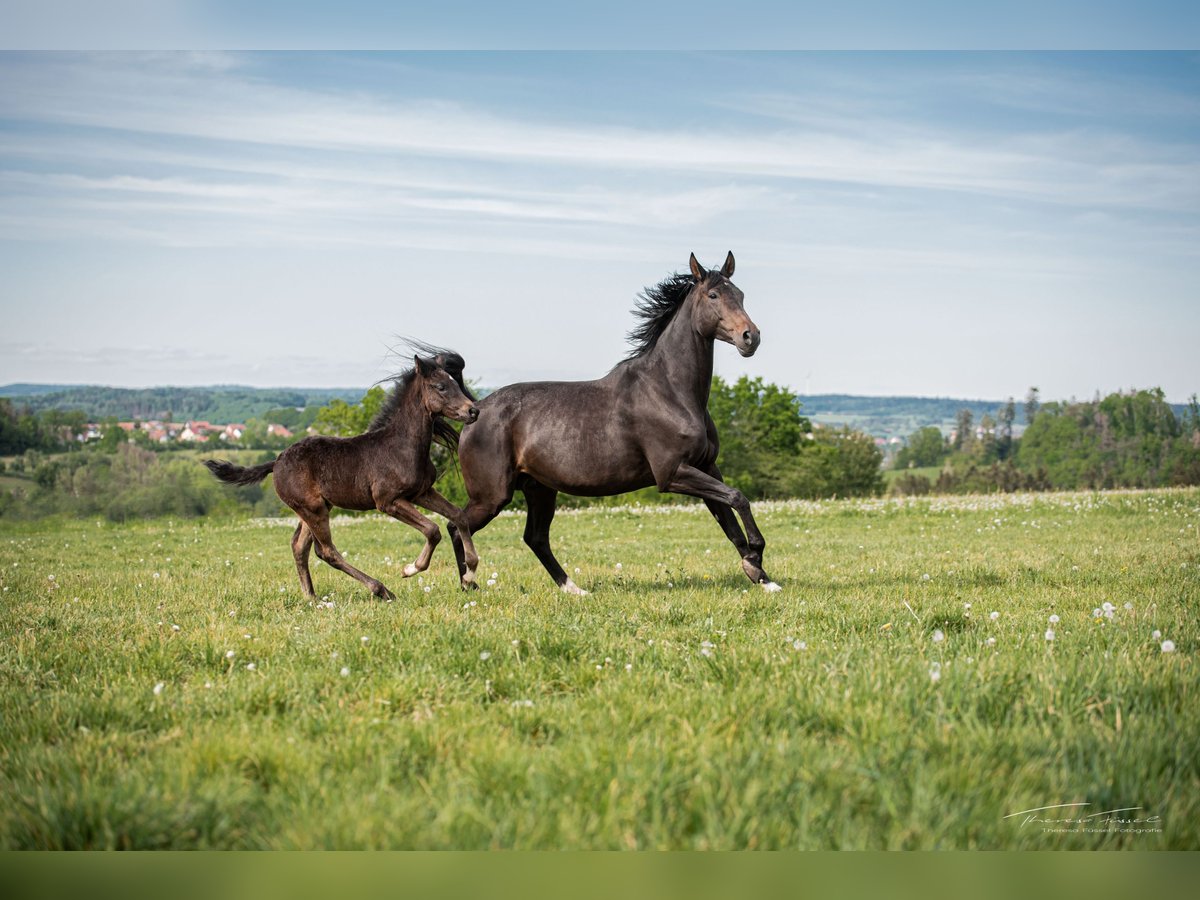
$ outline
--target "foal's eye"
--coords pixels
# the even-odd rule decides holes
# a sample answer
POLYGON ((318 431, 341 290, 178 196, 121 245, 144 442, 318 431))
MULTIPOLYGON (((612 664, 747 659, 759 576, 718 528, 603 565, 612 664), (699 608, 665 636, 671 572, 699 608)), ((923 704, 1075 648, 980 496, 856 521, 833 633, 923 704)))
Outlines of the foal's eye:
POLYGON ((437 384, 436 387, 437 390, 442 393, 445 393, 447 389, 444 384, 437 384))
POLYGON ((714 299, 714 300, 718 298, 718 295, 716 291, 710 291, 708 295, 710 299, 714 299))

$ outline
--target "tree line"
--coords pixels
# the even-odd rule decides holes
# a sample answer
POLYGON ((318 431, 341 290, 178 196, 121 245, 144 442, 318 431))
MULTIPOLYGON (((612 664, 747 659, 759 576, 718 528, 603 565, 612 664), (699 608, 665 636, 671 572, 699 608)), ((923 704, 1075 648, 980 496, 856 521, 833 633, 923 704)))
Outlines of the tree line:
POLYGON ((893 482, 893 491, 904 494, 1066 489, 1143 488, 1200 484, 1200 405, 1194 395, 1178 417, 1160 389, 1122 391, 1089 401, 1041 402, 1037 388, 1031 388, 1022 407, 1028 426, 1018 439, 1012 431, 1017 407, 1011 398, 993 414, 985 414, 976 427, 971 410, 960 410, 950 436, 931 426, 916 431, 893 462, 897 469, 941 467, 936 476, 907 472, 893 482))
MULTIPOLYGON (((44 445, 30 446, 8 464, 8 471, 21 477, 21 488, 0 489, 0 515, 28 517, 50 514, 103 515, 115 521, 154 515, 200 515, 222 511, 272 515, 284 512, 269 483, 234 489, 217 483, 198 462, 200 456, 235 456, 240 464, 255 464, 271 458, 274 453, 231 450, 228 445, 207 445, 182 453, 172 453, 111 428, 100 442, 66 452, 49 452, 63 447, 48 436, 44 445)), ((870 495, 882 492, 881 455, 872 438, 852 430, 815 427, 800 411, 800 401, 788 389, 745 376, 732 383, 713 377, 709 407, 722 442, 717 462, 727 481, 754 499, 870 495)), ((337 398, 308 415, 316 432, 344 436, 363 432, 386 398, 384 387, 373 387, 356 404, 337 398)), ((438 489, 455 504, 464 505, 468 497, 455 456, 435 445, 431 453, 439 471, 438 489)), ((695 502, 690 498, 661 494, 653 487, 615 498, 562 498, 565 506, 637 502, 695 502)), ((27 429, 47 419, 30 411, 23 419, 27 429)))

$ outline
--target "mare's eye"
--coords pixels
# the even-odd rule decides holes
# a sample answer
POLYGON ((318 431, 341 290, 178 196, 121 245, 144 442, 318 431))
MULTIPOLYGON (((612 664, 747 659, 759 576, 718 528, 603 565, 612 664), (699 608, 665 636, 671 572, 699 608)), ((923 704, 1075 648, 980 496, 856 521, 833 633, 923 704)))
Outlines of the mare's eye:
POLYGON ((441 393, 445 393, 447 389, 445 385, 440 383, 436 385, 436 389, 441 393))
POLYGON ((718 295, 716 291, 710 291, 708 295, 710 299, 714 299, 714 300, 718 298, 718 295))

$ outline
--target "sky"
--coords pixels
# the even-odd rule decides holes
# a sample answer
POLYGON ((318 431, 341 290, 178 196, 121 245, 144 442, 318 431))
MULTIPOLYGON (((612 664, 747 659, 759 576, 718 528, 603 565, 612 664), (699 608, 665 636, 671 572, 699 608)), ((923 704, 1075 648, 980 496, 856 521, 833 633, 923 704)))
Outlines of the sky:
POLYGON ((689 252, 711 267, 735 253, 737 283, 764 342, 751 360, 722 345, 715 364, 722 377, 759 376, 802 392, 1004 398, 1038 385, 1045 400, 1157 386, 1178 403, 1200 388, 1200 53, 793 53, 684 49, 640 52, 171 53, 0 52, 0 382, 367 387, 402 364, 389 351, 403 334, 454 348, 466 357, 468 377, 489 388, 520 380, 598 378, 624 355, 636 292, 687 266, 689 252))

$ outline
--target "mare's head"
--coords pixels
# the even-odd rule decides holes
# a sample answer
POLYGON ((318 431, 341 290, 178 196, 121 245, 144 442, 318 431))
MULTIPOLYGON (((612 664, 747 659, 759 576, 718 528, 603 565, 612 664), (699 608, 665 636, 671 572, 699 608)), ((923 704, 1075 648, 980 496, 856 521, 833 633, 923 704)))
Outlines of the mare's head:
POLYGON ((416 380, 414 388, 419 391, 424 407, 435 417, 440 415, 470 424, 478 419, 479 411, 462 382, 463 363, 461 357, 452 353, 440 353, 431 359, 414 356, 414 376, 416 380))
POLYGON ((691 291, 693 325, 699 334, 732 344, 743 357, 753 356, 761 341, 760 331, 745 311, 743 305, 744 293, 730 281, 735 265, 733 254, 729 252, 721 270, 705 270, 692 253, 689 263, 694 284, 691 291))

